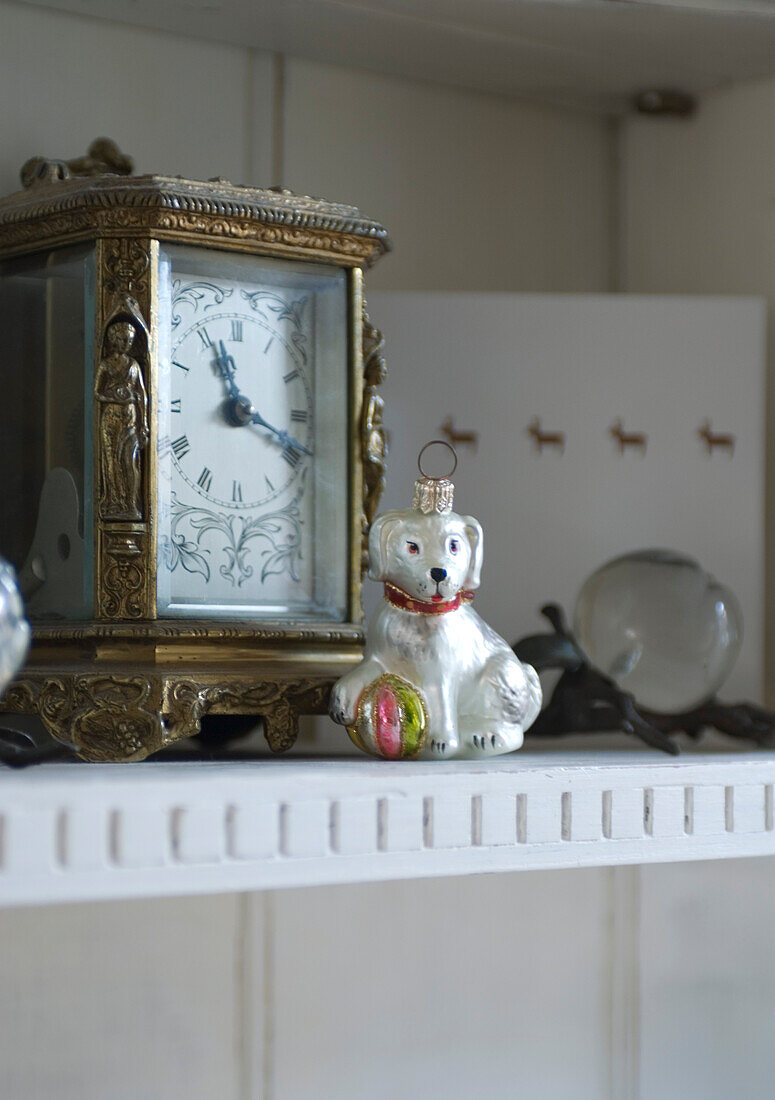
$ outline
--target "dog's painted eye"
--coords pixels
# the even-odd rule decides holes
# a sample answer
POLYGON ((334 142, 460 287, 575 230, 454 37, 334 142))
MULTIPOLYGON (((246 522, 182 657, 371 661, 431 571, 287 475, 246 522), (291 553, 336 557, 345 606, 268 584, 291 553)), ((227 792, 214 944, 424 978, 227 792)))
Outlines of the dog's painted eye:
POLYGON ((452 539, 450 542, 450 552, 454 554, 458 553, 459 547, 459 541, 456 539, 452 539))
POLYGON ((407 545, 408 545, 408 549, 410 554, 419 554, 419 547, 417 543, 409 541, 407 545))

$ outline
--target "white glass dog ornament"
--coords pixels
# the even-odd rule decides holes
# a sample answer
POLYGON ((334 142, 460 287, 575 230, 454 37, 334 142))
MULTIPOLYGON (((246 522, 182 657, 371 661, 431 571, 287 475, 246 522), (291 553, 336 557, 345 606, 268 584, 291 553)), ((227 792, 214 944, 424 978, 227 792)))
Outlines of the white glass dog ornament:
POLYGON ((541 709, 542 694, 536 670, 518 660, 507 643, 482 620, 470 604, 479 585, 482 562, 482 528, 475 519, 452 512, 453 488, 451 480, 424 476, 416 482, 412 509, 383 512, 373 523, 369 539, 369 576, 384 583, 384 597, 369 623, 363 661, 334 685, 328 711, 335 722, 345 725, 354 743, 366 752, 389 758, 478 758, 512 752, 523 744, 523 735, 541 709))

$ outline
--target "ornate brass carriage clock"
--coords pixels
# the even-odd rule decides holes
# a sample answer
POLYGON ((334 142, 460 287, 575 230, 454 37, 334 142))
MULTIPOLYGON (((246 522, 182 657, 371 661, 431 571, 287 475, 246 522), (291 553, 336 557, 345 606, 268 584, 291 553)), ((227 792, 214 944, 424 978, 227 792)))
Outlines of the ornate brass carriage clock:
POLYGON ((50 732, 90 760, 136 760, 195 732, 204 713, 261 715, 273 750, 287 749, 295 740, 297 714, 324 711, 330 685, 358 658, 362 640, 360 599, 364 533, 373 517, 383 482, 382 341, 363 310, 362 272, 390 247, 385 230, 350 207, 278 191, 153 176, 133 177, 112 143, 101 142, 77 162, 30 161, 22 171, 25 190, 0 201, 0 324, 3 334, 0 409, 0 552, 18 568, 35 634, 29 666, 7 692, 0 709, 39 715, 50 732))

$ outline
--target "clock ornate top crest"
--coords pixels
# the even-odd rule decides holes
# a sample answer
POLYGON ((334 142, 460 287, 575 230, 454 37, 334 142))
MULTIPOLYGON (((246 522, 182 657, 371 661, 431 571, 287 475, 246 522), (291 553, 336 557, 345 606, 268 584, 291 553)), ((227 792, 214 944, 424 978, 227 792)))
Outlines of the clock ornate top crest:
POLYGON ((131 177, 131 161, 104 138, 74 162, 31 159, 22 170, 23 190, 0 201, 0 314, 5 344, 4 396, 0 406, 0 552, 17 566, 35 640, 28 666, 7 692, 0 709, 39 715, 51 734, 91 760, 137 760, 197 731, 206 713, 263 717, 269 745, 278 752, 294 742, 298 713, 324 712, 330 686, 360 658, 364 543, 384 482, 385 437, 382 421, 383 340, 364 312, 363 272, 391 247, 385 230, 352 207, 274 190, 156 176, 131 177))

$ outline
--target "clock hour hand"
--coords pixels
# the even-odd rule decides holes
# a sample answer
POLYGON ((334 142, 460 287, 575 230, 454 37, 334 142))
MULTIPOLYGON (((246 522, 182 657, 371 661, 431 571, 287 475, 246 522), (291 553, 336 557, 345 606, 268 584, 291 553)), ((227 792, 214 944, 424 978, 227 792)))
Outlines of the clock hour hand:
POLYGON ((286 431, 278 429, 266 422, 260 414, 254 410, 251 421, 263 427, 275 435, 280 443, 284 446, 291 447, 295 450, 311 456, 312 452, 293 437, 286 431))
POLYGON ((222 378, 226 384, 230 397, 235 401, 242 396, 235 379, 236 369, 233 357, 227 353, 223 340, 219 341, 219 348, 216 352, 215 364, 222 378))
POLYGON ((252 421, 254 410, 251 400, 241 393, 235 379, 236 369, 233 357, 227 352, 222 339, 219 343, 219 348, 216 352, 215 365, 228 390, 228 396, 224 406, 224 411, 228 422, 235 426, 244 426, 252 421))

